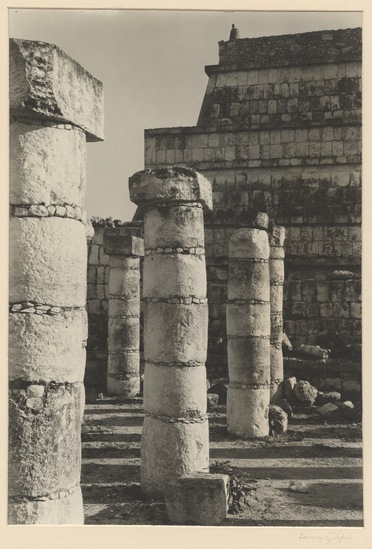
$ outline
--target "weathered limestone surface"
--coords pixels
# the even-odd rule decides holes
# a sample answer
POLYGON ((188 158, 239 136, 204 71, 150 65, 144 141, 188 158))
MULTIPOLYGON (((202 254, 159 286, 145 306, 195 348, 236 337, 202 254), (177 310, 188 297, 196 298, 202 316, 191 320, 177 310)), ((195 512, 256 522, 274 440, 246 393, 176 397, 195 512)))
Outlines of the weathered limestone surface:
POLYGON ((240 229, 232 235, 229 245, 229 262, 228 301, 226 314, 227 324, 229 385, 227 395, 227 428, 230 433, 247 438, 261 437, 269 435, 268 412, 270 393, 270 290, 269 265, 269 243, 266 231, 254 229, 240 229))
POLYGON ((69 122, 83 129, 89 140, 95 141, 103 139, 103 87, 101 82, 88 73, 85 69, 56 46, 52 44, 42 42, 14 39, 10 39, 10 110, 12 116, 19 117, 35 118, 39 120, 53 120, 69 122))
POLYGON ((9 370, 9 379, 14 380, 21 379, 29 381, 38 381, 64 383, 82 382, 84 376, 85 356, 85 342, 87 338, 87 318, 85 310, 76 308, 69 310, 58 308, 56 314, 20 313, 9 313, 9 362, 12 366, 9 370))
POLYGON ((179 297, 185 297, 192 296, 201 299, 205 297, 206 278, 205 263, 204 255, 184 255, 178 254, 176 258, 168 253, 156 253, 147 258, 144 264, 144 292, 157 298, 168 297, 173 295, 179 297), (166 279, 166 284, 163 283, 166 279))
POLYGON ((203 415, 206 407, 207 396, 205 386, 205 374, 204 369, 199 367, 179 368, 170 367, 166 365, 148 363, 146 366, 146 382, 144 385, 144 398, 146 402, 146 410, 153 415, 160 415, 172 418, 182 417, 188 415, 192 412, 198 416, 203 415), (166 409, 164 409, 164 403, 166 403, 166 409))
MULTIPOLYGON (((206 178, 194 170, 189 168, 175 167, 168 167, 155 170, 144 170, 133 175, 130 179, 129 183, 131 200, 138 205, 144 206, 153 202, 163 202, 174 201, 179 204, 181 202, 192 203, 187 205, 192 208, 194 202, 199 202, 205 209, 212 210, 212 191, 210 183, 206 178)), ((145 249, 148 245, 145 237, 145 249)), ((175 213, 175 217, 177 214, 178 207, 175 213)))
POLYGON ((273 225, 269 234, 270 254, 269 264, 270 276, 270 319, 271 323, 270 346, 271 394, 271 402, 275 403, 283 397, 283 382, 284 378, 283 359, 282 345, 283 331, 283 297, 284 275, 284 260, 285 254, 284 250, 285 232, 285 228, 277 225, 273 225))
POLYGON ((165 498, 168 515, 172 523, 184 524, 193 523, 212 526, 219 525, 227 515, 228 501, 229 479, 228 475, 199 473, 194 473, 186 475, 174 480, 167 485, 165 494, 165 498))
POLYGON ((24 204, 34 204, 63 205, 69 203, 82 207, 84 200, 86 176, 86 138, 84 132, 71 125, 69 131, 61 131, 61 128, 40 126, 39 122, 35 120, 32 124, 19 122, 12 123, 10 129, 10 147, 12 152, 10 160, 10 178, 12 182, 10 189, 10 203, 19 205, 24 204))
POLYGON ((131 200, 141 207, 144 217, 144 238, 145 252, 144 263, 143 298, 145 303, 144 318, 144 353, 145 365, 144 388, 144 405, 147 415, 144 421, 141 445, 141 484, 143 493, 147 496, 157 498, 163 495, 167 482, 189 472, 209 470, 209 454, 205 364, 207 347, 208 310, 206 296, 205 256, 204 249, 203 210, 211 207, 211 187, 209 182, 193 170, 185 168, 170 168, 163 170, 145 170, 134 175, 129 181, 131 200))
MULTIPOLYGON (((200 423, 196 417, 194 422, 187 418, 183 421, 175 418, 171 422, 169 418, 148 416, 144 419, 141 442, 141 487, 144 494, 149 497, 158 498, 162 497, 168 482, 179 477, 184 474, 196 471, 208 471, 209 465, 209 442, 208 419, 200 423)), ((145 372, 145 384, 146 382, 146 370, 145 372)))
POLYGON ((86 298, 86 249, 85 228, 83 224, 71 219, 32 217, 13 217, 10 221, 9 258, 11 276, 10 295, 10 302, 15 303, 30 301, 64 307, 85 306, 86 298))
POLYGON ((192 207, 188 205, 178 205, 171 209, 167 208, 154 209, 147 212, 144 229, 147 235, 147 245, 149 249, 160 247, 178 247, 183 246, 187 248, 198 247, 200 243, 200 227, 203 222, 203 209, 192 207))
POLYGON ((10 524, 29 524, 46 525, 79 524, 83 524, 84 519, 82 494, 79 487, 74 490, 55 499, 43 500, 30 500, 12 504, 9 510, 8 520, 10 524))
MULTIPOLYGON (((144 322, 144 342, 151 342, 144 346, 144 356, 146 361, 172 364, 178 362, 184 362, 205 364, 206 356, 206 345, 204 339, 207 335, 208 307, 206 301, 202 303, 171 303, 164 301, 154 302, 148 301, 146 304, 144 322)), ((170 299, 177 299, 172 296, 170 299)))
POLYGON ((9 495, 13 496, 33 498, 70 490, 79 484, 80 476, 80 410, 79 406, 80 388, 78 384, 69 384, 69 387, 48 385, 30 385, 25 389, 14 390, 10 402, 10 416, 14 419, 10 425, 9 438, 11 447, 17 448, 17 454, 11 457, 9 472, 9 495))
POLYGON ((8 521, 12 524, 83 524, 83 509, 80 485, 81 450, 80 431, 84 401, 83 383, 87 334, 86 299, 86 233, 83 206, 85 188, 86 134, 92 139, 102 139, 102 85, 53 45, 12 39, 10 46, 11 147, 10 152, 10 253, 9 378, 10 382, 9 427, 9 494, 8 521))
POLYGON ((109 257, 109 270, 108 341, 107 388, 108 393, 125 397, 133 396, 139 393, 140 387, 140 258, 143 254, 143 239, 129 234, 124 234, 123 230, 119 229, 111 229, 104 234, 104 251, 109 257))

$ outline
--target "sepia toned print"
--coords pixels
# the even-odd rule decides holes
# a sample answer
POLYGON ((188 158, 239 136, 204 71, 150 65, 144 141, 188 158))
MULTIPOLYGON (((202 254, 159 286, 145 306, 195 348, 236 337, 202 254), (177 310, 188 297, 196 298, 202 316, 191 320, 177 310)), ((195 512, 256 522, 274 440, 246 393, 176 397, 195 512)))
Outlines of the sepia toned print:
POLYGON ((360 27, 245 37, 236 14, 235 23, 218 44, 218 63, 204 67, 208 80, 196 125, 144 129, 144 164, 123 183, 136 210, 124 220, 86 213, 87 149, 104 145, 103 83, 55 44, 15 37, 10 42, 10 140, 9 489, 8 520, 9 524, 125 524, 255 526, 363 526, 361 418, 361 89, 362 35, 360 27))

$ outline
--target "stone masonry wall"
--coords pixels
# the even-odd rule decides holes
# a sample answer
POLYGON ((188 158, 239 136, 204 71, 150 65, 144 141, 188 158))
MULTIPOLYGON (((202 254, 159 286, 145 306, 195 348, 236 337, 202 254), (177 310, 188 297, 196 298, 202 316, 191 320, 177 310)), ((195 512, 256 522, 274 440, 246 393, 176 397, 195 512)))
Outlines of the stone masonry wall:
POLYGON ((114 225, 116 226, 133 227, 133 235, 140 236, 142 229, 142 222, 122 222, 118 220, 92 220, 94 232, 94 236, 88 243, 87 290, 88 332, 86 369, 85 374, 85 385, 94 387, 100 392, 106 392, 106 381, 108 354, 107 343, 108 333, 109 263, 109 256, 104 252, 103 239, 106 227, 114 225))
POLYGON ((198 122, 196 127, 154 129, 145 131, 145 161, 147 169, 170 165, 190 166, 204 174, 213 184, 213 213, 205 217, 205 226, 209 312, 209 338, 208 367, 226 369, 226 326, 225 322, 228 240, 237 228, 247 226, 255 211, 267 212, 272 220, 286 227, 285 260, 286 276, 284 309, 285 329, 293 343, 316 343, 329 332, 337 331, 350 343, 360 341, 360 281, 357 277, 360 272, 361 254, 361 29, 341 30, 220 42, 220 65, 205 67, 209 79, 198 122), (331 280, 335 270, 348 270, 355 274, 343 280, 331 280))
POLYGON ((108 360, 107 347, 108 323, 108 296, 109 256, 103 252, 103 237, 105 226, 94 226, 94 235, 88 246, 87 298, 88 324, 87 361, 86 365, 85 380, 86 385, 94 385, 104 393, 106 387, 107 358, 108 360))

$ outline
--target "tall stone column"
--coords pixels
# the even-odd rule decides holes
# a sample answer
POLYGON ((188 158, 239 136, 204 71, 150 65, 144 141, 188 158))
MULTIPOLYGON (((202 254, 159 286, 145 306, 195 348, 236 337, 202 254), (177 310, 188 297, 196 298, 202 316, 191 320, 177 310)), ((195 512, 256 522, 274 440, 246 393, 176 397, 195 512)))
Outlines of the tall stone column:
POLYGON ((270 359, 271 381, 270 391, 271 393, 271 402, 274 404, 283 397, 283 380, 284 376, 282 347, 283 331, 283 296, 284 274, 284 258, 285 254, 284 250, 285 232, 285 228, 277 225, 271 225, 269 236, 270 254, 269 264, 270 274, 270 320, 271 324, 270 341, 270 359))
POLYGON ((142 171, 131 177, 129 183, 131 200, 142 207, 144 218, 144 238, 145 252, 143 277, 144 321, 144 356, 145 364, 144 387, 144 406, 146 413, 143 426, 141 448, 141 485, 144 494, 151 497, 161 497, 168 482, 188 472, 208 470, 209 460, 208 422, 206 412, 206 362, 208 314, 206 294, 206 271, 205 266, 203 208, 209 211, 212 207, 211 185, 205 178, 192 169, 176 167, 142 171))
POLYGON ((262 437, 269 435, 268 411, 270 400, 270 300, 269 257, 269 246, 267 232, 256 228, 243 228, 233 234, 229 243, 228 300, 226 315, 227 325, 229 382, 227 397, 227 427, 229 433, 246 438, 262 437))
POLYGON ((143 255, 143 239, 131 234, 131 228, 106 228, 104 236, 104 252, 109 255, 109 292, 108 315, 108 355, 107 378, 107 390, 108 394, 128 397, 137 395, 140 390, 140 259, 143 255))
POLYGON ((81 452, 80 439, 86 340, 87 336, 86 295, 86 241, 83 209, 85 185, 86 140, 101 140, 103 121, 103 85, 54 45, 39 42, 10 40, 10 100, 11 114, 10 141, 10 248, 9 383, 9 494, 8 521, 12 524, 83 524, 83 509, 80 481, 81 452))

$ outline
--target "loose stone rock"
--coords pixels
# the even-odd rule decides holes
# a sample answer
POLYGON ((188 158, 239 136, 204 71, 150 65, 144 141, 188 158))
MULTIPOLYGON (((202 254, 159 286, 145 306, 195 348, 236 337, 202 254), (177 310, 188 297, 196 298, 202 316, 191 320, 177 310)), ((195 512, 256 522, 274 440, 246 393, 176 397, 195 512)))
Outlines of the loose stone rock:
POLYGON ((288 425, 288 416, 286 412, 282 408, 277 405, 270 405, 269 410, 269 421, 270 433, 273 437, 278 434, 283 434, 287 431, 288 425))
POLYGON ((315 401, 317 394, 317 389, 311 385, 308 381, 301 380, 295 385, 294 390, 294 394, 298 402, 303 406, 307 407, 312 405, 315 401))
POLYGON ((221 383, 217 383, 209 388, 208 390, 208 394, 213 394, 218 396, 218 404, 226 404, 227 398, 227 396, 228 384, 221 383))
POLYGON ((333 414, 339 410, 338 406, 330 402, 327 403, 321 406, 317 409, 317 413, 324 416, 333 414))
POLYGON ((294 389, 296 385, 297 381, 296 377, 290 377, 285 380, 283 390, 283 395, 286 400, 292 405, 295 401, 294 389))
POLYGON ((340 414, 343 417, 350 419, 354 418, 355 415, 356 417, 356 412, 354 404, 350 401, 347 401, 340 403, 338 407, 340 414))
POLYGON ((318 391, 318 394, 316 399, 315 404, 320 405, 326 404, 329 403, 337 403, 341 398, 341 394, 338 392, 334 391, 328 392, 324 392, 318 391))
POLYGON ((303 493, 307 493, 309 492, 309 488, 307 484, 299 481, 291 481, 289 485, 289 489, 296 492, 303 493))
POLYGON ((213 410, 218 404, 219 400, 219 396, 218 394, 208 393, 207 396, 207 411, 213 410))
POLYGON ((293 411, 291 406, 287 400, 285 399, 280 399, 274 404, 279 407, 287 414, 288 418, 291 418, 293 415, 293 411))

